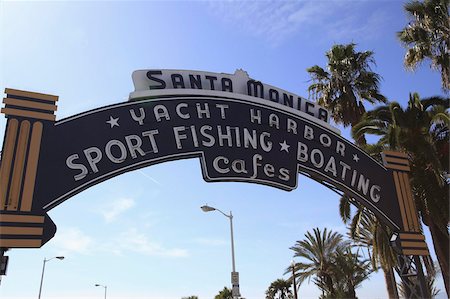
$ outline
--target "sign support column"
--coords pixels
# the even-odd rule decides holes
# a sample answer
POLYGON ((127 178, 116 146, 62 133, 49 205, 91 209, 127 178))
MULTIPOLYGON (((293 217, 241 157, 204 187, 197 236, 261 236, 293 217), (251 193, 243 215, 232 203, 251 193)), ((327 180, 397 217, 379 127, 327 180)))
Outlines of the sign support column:
POLYGON ((398 234, 394 234, 391 239, 392 246, 398 254, 398 261, 399 265, 396 270, 406 288, 406 294, 407 298, 430 298, 429 290, 426 282, 421 260, 419 256, 429 256, 429 252, 426 244, 424 235, 420 232, 420 224, 418 215, 412 194, 408 173, 410 170, 409 162, 407 154, 393 151, 384 151, 382 154, 383 163, 386 168, 391 169, 396 190, 397 199, 399 203, 401 216, 403 225, 403 230, 398 234))
POLYGON ((54 124, 57 96, 24 91, 6 88, 5 92, 8 96, 2 100, 6 106, 0 110, 8 118, 0 168, 0 248, 39 248, 54 235, 56 228, 54 224, 39 207, 33 207, 33 196, 38 167, 42 136, 46 126, 54 124))

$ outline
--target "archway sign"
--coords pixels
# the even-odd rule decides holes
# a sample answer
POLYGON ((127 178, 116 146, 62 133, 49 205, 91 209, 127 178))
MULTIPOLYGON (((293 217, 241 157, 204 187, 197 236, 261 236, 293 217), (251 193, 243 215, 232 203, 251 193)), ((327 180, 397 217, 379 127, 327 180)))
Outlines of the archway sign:
POLYGON ((328 187, 346 194, 371 211, 394 231, 399 253, 405 256, 428 255, 428 249, 421 233, 408 179, 408 160, 406 154, 394 152, 383 152, 383 166, 340 135, 339 131, 328 124, 328 111, 297 95, 273 86, 251 79, 245 71, 239 70, 232 74, 179 70, 138 70, 132 74, 135 91, 130 94, 129 101, 99 108, 56 121, 57 96, 10 89, 5 89, 4 107, 1 111, 7 118, 0 172, 0 248, 38 248, 52 238, 56 231, 56 226, 47 215, 48 211, 81 191, 122 173, 166 161, 198 157, 205 182, 236 181, 264 184, 289 191, 297 188, 298 173, 305 174, 328 187))

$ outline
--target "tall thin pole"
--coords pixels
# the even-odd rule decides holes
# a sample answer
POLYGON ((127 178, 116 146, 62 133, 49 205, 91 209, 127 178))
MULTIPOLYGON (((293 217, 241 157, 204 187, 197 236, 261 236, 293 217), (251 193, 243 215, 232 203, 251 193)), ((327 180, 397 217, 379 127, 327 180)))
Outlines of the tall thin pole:
POLYGON ((231 245, 232 261, 231 283, 232 287, 232 297, 233 299, 238 298, 240 297, 239 286, 239 274, 236 272, 235 261, 234 242, 233 225, 232 221, 233 217, 231 210, 229 214, 229 215, 218 209, 211 207, 207 205, 205 205, 200 208, 205 212, 218 211, 230 220, 231 245))
POLYGON ((43 264, 43 265, 41 277, 40 286, 38 298, 39 299, 41 298, 41 294, 43 282, 45 267, 45 265, 47 261, 44 257, 43 264))
MULTIPOLYGON (((236 271, 235 264, 235 259, 234 244, 233 225, 233 221, 232 223, 233 216, 231 210, 229 215, 230 216, 226 215, 230 220, 230 225, 231 239, 231 243, 232 261, 232 269, 233 275, 236 271)), ((237 293, 236 295, 232 295, 233 298, 239 298, 239 296, 237 293)), ((233 279, 232 282, 232 291, 234 286, 233 281, 233 279)))
POLYGON ((107 286, 105 286, 104 299, 108 298, 106 297, 107 295, 107 286))
POLYGON ((232 260, 232 271, 235 272, 235 261, 234 244, 233 228, 233 224, 232 222, 233 216, 231 210, 229 216, 230 222, 231 238, 231 242, 232 260))

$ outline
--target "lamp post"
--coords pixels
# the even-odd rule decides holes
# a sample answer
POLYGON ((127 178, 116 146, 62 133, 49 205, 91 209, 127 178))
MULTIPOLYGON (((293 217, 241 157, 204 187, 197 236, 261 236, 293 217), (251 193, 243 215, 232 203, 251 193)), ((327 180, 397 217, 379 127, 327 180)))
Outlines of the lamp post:
POLYGON ((202 211, 205 212, 218 211, 230 220, 231 242, 232 264, 231 283, 232 281, 232 297, 234 298, 238 298, 240 297, 239 286, 239 274, 236 270, 235 265, 234 241, 233 230, 233 221, 232 223, 233 216, 231 210, 229 215, 216 208, 206 205, 205 205, 201 207, 202 211))
POLYGON ((40 286, 38 299, 42 298, 41 297, 41 294, 43 282, 45 267, 46 262, 47 262, 56 258, 56 259, 63 260, 64 258, 64 256, 57 256, 49 259, 45 259, 44 257, 43 264, 43 265, 41 277, 40 286))
POLYGON ((293 259, 291 262, 292 269, 293 281, 294 297, 294 299, 297 299, 298 297, 296 285, 295 268, 295 262, 293 259))
POLYGON ((100 287, 99 286, 104 288, 104 299, 106 299, 107 290, 107 286, 106 285, 96 284, 95 285, 96 287, 100 287))

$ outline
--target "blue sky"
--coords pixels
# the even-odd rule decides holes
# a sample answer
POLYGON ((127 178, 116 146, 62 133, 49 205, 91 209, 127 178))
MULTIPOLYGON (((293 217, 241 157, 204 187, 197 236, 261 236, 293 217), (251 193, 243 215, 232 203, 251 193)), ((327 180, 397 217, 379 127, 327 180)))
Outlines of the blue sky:
MULTIPOLYGON (((377 64, 373 69, 382 76, 381 92, 389 98, 405 104, 409 92, 416 91, 423 97, 441 94, 439 74, 431 71, 426 63, 413 73, 405 71, 402 62, 404 51, 394 35, 408 22, 402 10, 403 1, 330 1, 262 2, 215 1, 65 2, 15 2, 1 1, 0 6, 0 89, 11 88, 54 94, 60 97, 57 114, 58 119, 93 108, 125 101, 132 90, 131 71, 148 68, 187 69, 232 73, 240 67, 255 79, 307 97, 308 76, 306 68, 316 64, 326 66, 325 52, 335 43, 358 43, 357 50, 374 50, 377 64)), ((234 214, 236 266, 240 274, 241 293, 246 298, 264 298, 264 292, 272 281, 281 277, 292 258, 290 247, 313 227, 327 227, 344 234, 346 230, 338 216, 338 195, 305 177, 300 177, 298 190, 287 192, 264 186, 242 183, 207 183, 203 181, 198 159, 164 163, 125 174, 98 185, 70 199, 51 211, 50 215, 59 228, 56 237, 40 249, 11 250, 9 270, 0 287, 0 295, 2 299, 33 298, 37 296, 43 258, 59 255, 67 257, 64 261, 53 260, 47 264, 42 298, 101 298, 103 290, 93 286, 97 283, 108 285, 108 298, 178 298, 191 295, 209 299, 230 282, 231 261, 228 220, 218 213, 203 213, 199 207, 206 203, 234 214)), ((386 298, 383 273, 374 274, 356 293, 361 298, 386 298)), ((314 285, 305 283, 300 289, 300 298, 317 298, 319 292, 314 285)), ((0 135, 2 139, 7 119, 0 116, 0 135)))

